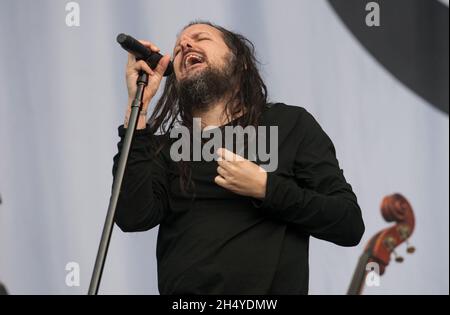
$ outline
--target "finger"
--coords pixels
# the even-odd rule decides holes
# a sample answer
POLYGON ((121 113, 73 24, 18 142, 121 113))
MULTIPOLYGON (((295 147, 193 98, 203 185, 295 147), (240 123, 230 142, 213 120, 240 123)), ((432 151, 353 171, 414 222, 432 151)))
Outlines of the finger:
POLYGON ((230 176, 231 174, 224 168, 220 166, 218 166, 217 169, 218 174, 225 178, 231 177, 230 176))
POLYGON ((136 60, 135 56, 129 53, 128 54, 127 66, 129 66, 135 63, 136 61, 136 60))
POLYGON ((149 67, 147 63, 142 60, 141 60, 137 62, 136 63, 133 68, 137 71, 145 71, 149 76, 153 76, 154 75, 154 71, 149 67))
POLYGON ((222 187, 226 188, 228 187, 228 183, 227 183, 226 179, 219 175, 215 177, 215 180, 214 178, 216 184, 222 187))
POLYGON ((241 161, 245 160, 244 158, 224 148, 219 148, 217 151, 218 156, 227 161, 241 161))
POLYGON ((154 52, 159 52, 160 50, 156 45, 149 41, 143 40, 139 40, 139 42, 149 49, 154 52))
POLYGON ((158 64, 154 70, 156 74, 162 77, 164 74, 167 68, 170 61, 170 55, 165 55, 159 60, 158 64))
POLYGON ((234 165, 228 161, 221 159, 223 160, 218 160, 217 162, 219 166, 223 168, 229 172, 233 172, 234 168, 234 165))
POLYGON ((228 161, 235 161, 235 154, 232 152, 224 148, 219 148, 217 151, 218 156, 223 160, 228 161))

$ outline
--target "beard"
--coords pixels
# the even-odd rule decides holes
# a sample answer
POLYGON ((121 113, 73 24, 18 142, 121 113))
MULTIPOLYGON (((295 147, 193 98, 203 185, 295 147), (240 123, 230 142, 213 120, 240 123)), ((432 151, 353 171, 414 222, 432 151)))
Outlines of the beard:
POLYGON ((207 110, 210 104, 223 98, 233 90, 233 77, 232 72, 233 66, 232 62, 226 64, 223 68, 213 67, 208 65, 203 69, 198 70, 193 74, 179 81, 176 81, 175 86, 178 96, 180 109, 185 112, 202 111, 207 110))

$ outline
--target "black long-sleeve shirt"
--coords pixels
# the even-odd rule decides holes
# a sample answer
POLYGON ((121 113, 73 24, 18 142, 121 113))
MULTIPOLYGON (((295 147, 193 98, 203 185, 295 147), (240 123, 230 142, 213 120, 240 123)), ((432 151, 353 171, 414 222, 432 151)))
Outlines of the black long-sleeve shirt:
MULTIPOLYGON (((161 294, 308 294, 308 249, 310 236, 329 241, 344 246, 353 246, 359 243, 364 231, 364 225, 357 199, 338 164, 332 142, 313 117, 304 108, 277 103, 266 105, 260 120, 260 126, 278 126, 278 168, 267 176, 266 196, 263 201, 235 194, 217 185, 213 180, 217 174, 217 161, 190 161, 196 196, 194 200, 181 192, 179 181, 179 169, 170 158, 168 145, 154 157, 155 146, 168 136, 152 135, 149 129, 137 130, 130 154, 116 213, 116 223, 125 232, 145 231, 159 225, 157 253, 159 290, 161 294)), ((122 125, 119 129, 119 153, 122 145, 125 130, 122 125)), ((115 156, 113 173, 117 167, 118 155, 115 156)))

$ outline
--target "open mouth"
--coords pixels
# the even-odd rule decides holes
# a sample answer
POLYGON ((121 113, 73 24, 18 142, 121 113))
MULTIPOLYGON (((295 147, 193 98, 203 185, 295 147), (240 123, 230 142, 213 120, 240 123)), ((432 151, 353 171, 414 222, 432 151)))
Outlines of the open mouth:
POLYGON ((189 69, 201 64, 204 63, 204 57, 199 54, 195 53, 190 53, 185 57, 184 61, 184 65, 185 69, 189 69))

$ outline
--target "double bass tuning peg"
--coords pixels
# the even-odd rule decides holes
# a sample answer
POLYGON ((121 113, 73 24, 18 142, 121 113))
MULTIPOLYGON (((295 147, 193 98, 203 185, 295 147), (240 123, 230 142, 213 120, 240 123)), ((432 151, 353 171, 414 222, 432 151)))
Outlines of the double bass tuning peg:
MULTIPOLYGON (((395 258, 395 260, 397 263, 401 263, 405 260, 404 259, 402 256, 398 255, 394 249, 392 249, 392 252, 395 258)), ((415 248, 415 247, 409 244, 408 240, 406 240, 407 249, 406 250, 407 253, 410 254, 414 253, 416 249, 415 248)))
POLYGON ((400 237, 406 241, 407 249, 408 250, 406 250, 408 254, 411 254, 415 252, 415 247, 409 244, 409 238, 411 234, 410 228, 409 227, 404 225, 400 225, 398 228, 398 230, 400 237))
POLYGON ((406 250, 408 254, 413 254, 416 250, 417 249, 413 246, 409 244, 408 240, 406 240, 407 250, 406 250))
POLYGON ((401 263, 405 260, 404 259, 403 257, 398 255, 395 250, 395 245, 396 243, 394 238, 390 236, 391 237, 387 237, 384 241, 384 244, 390 251, 394 256, 397 263, 401 263))
POLYGON ((398 255, 394 249, 392 252, 394 254, 395 260, 397 263, 401 263, 405 260, 404 259, 403 257, 398 255))

